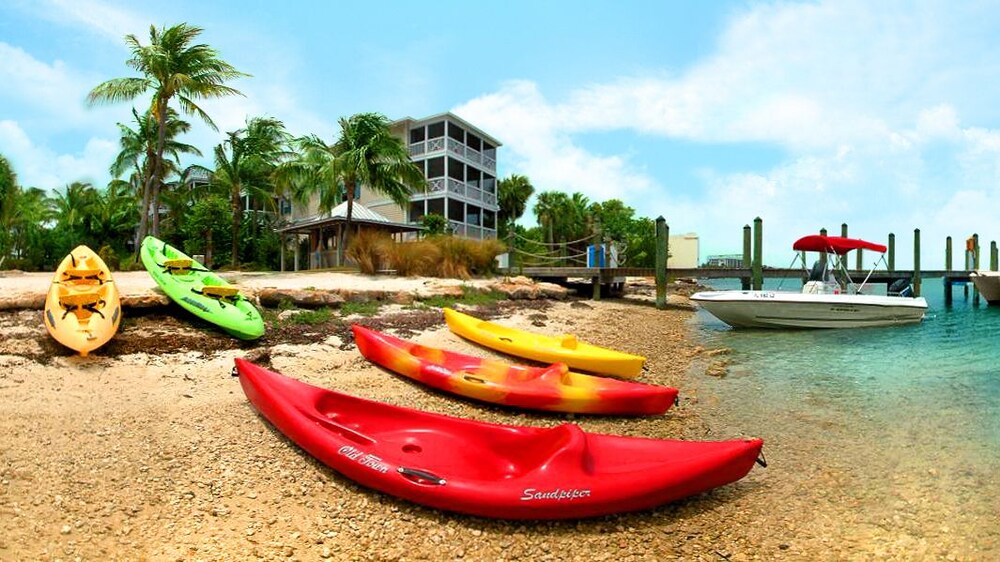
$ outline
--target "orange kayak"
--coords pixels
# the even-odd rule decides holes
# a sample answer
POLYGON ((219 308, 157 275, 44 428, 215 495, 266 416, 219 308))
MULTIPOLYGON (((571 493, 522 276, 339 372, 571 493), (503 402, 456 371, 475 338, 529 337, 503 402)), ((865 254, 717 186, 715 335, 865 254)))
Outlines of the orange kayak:
POLYGON ((474 357, 416 344, 356 324, 352 326, 358 350, 369 360, 399 374, 441 390, 470 398, 492 403, 530 409, 575 413, 629 415, 652 415, 664 413, 675 402, 678 391, 674 388, 645 384, 571 372, 565 363, 556 363, 544 368, 512 364, 497 360, 474 357))

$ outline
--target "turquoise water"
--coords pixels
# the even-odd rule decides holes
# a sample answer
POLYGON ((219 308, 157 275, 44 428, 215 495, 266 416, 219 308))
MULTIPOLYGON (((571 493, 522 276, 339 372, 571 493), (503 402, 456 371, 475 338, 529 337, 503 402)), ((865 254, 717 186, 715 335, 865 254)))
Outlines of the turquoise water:
MULTIPOLYGON (((946 306, 941 279, 924 279, 922 293, 930 305, 923 323, 901 327, 834 330, 734 330, 700 309, 691 322, 697 337, 706 348, 729 348, 730 353, 720 356, 729 363, 726 377, 699 376, 699 392, 717 405, 712 415, 743 432, 764 437, 777 468, 769 474, 768 483, 781 491, 782 497, 809 496, 814 482, 837 482, 837 501, 801 501, 801 510, 828 509, 830 519, 849 521, 836 531, 848 536, 873 528, 894 540, 905 532, 907 540, 934 540, 951 546, 941 552, 960 552, 972 559, 997 552, 1000 535, 1000 307, 977 304, 964 297, 962 287, 953 288, 953 303, 946 306)), ((713 284, 720 289, 739 288, 736 280, 713 284)), ((785 282, 782 289, 799 290, 801 284, 785 282)))

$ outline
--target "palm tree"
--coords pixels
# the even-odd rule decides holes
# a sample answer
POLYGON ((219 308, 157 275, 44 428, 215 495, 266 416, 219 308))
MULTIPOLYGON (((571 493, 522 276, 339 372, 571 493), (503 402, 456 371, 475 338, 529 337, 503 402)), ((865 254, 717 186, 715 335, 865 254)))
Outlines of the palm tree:
POLYGON ((81 238, 86 236, 90 217, 99 201, 99 195, 91 184, 83 182, 73 182, 65 187, 63 192, 56 191, 54 201, 55 218, 57 225, 72 233, 74 237, 81 238))
POLYGON ((137 211, 131 185, 123 180, 112 180, 103 192, 97 192, 96 197, 86 217, 86 229, 98 250, 105 245, 110 246, 116 251, 126 251, 123 241, 134 232, 135 228, 137 211))
POLYGON ((126 64, 140 73, 140 77, 115 78, 99 84, 87 96, 88 104, 109 103, 133 99, 152 89, 153 95, 150 110, 156 121, 158 132, 152 173, 146 181, 144 189, 152 194, 151 201, 154 210, 152 231, 154 236, 159 236, 159 191, 164 171, 163 161, 168 129, 168 106, 175 97, 185 114, 196 114, 216 131, 216 126, 209 116, 196 104, 195 100, 242 94, 223 83, 246 75, 219 58, 217 52, 206 44, 192 44, 203 29, 183 23, 167 28, 150 27, 150 45, 142 45, 134 34, 124 37, 133 54, 126 64))
MULTIPOLYGON (((132 129, 125 124, 119 123, 121 149, 109 169, 112 177, 118 178, 131 170, 130 182, 139 202, 139 227, 135 234, 135 247, 137 252, 140 243, 148 231, 148 223, 151 199, 151 192, 144 188, 152 174, 158 139, 159 127, 151 111, 141 115, 133 107, 132 112, 137 129, 132 129)), ((201 156, 201 151, 194 146, 174 140, 179 134, 188 133, 191 124, 178 118, 176 111, 168 108, 164 152, 172 157, 163 163, 165 175, 169 173, 177 173, 181 154, 189 154, 201 156)))
POLYGON ((54 218, 52 201, 47 195, 45 190, 35 187, 23 189, 15 184, 13 194, 8 193, 7 200, 13 204, 5 209, 3 215, 0 215, 0 228, 9 236, 8 255, 14 258, 26 258, 30 252, 39 256, 37 261, 28 265, 41 266, 46 239, 44 225, 54 218))
POLYGON ((538 193, 534 209, 534 213, 539 224, 547 234, 546 241, 550 244, 554 244, 557 226, 561 226, 561 220, 569 205, 569 197, 564 192, 552 191, 538 193))
POLYGON ((230 195, 232 218, 231 264, 237 267, 239 259, 239 236, 243 213, 242 194, 247 194, 251 200, 273 207, 275 190, 272 180, 272 175, 277 165, 289 155, 285 147, 290 138, 281 121, 273 118, 258 117, 247 120, 247 128, 227 133, 228 139, 215 147, 215 169, 211 174, 210 184, 225 191, 230 195))
POLYGON ((280 174, 284 181, 298 187, 296 198, 301 200, 313 193, 319 193, 321 211, 328 211, 341 202, 340 190, 345 188, 347 205, 346 226, 338 243, 338 263, 343 263, 343 253, 350 234, 356 188, 362 185, 388 197, 399 206, 407 205, 412 191, 424 188, 427 182, 421 170, 414 165, 402 140, 392 135, 389 128, 390 122, 384 115, 376 113, 362 113, 340 119, 340 136, 334 144, 328 145, 316 136, 308 136, 297 140, 302 152, 300 159, 284 167, 280 174))
POLYGON ((513 174, 509 177, 501 179, 498 183, 498 201, 499 205, 498 216, 498 223, 501 238, 513 229, 513 223, 525 213, 527 201, 534 192, 534 188, 527 176, 513 174))

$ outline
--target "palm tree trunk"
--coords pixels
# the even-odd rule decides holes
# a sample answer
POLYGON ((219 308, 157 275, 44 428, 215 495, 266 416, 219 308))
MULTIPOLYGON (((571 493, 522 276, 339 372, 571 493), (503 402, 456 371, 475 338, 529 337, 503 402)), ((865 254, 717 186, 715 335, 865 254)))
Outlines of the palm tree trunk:
POLYGON ((163 154, 165 145, 166 131, 166 113, 168 99, 161 97, 157 101, 158 138, 157 143, 157 147, 153 173, 147 185, 147 189, 152 189, 152 201, 153 209, 152 228, 154 237, 160 237, 159 224, 159 196, 162 183, 161 179, 163 154))
POLYGON ((344 266, 344 257, 346 246, 349 240, 352 223, 354 196, 356 181, 352 181, 345 182, 347 206, 346 223, 341 239, 338 244, 338 266, 344 266))
POLYGON ((231 257, 231 265, 235 268, 238 264, 238 251, 239 233, 241 222, 241 211, 240 188, 240 184, 236 183, 233 187, 231 194, 232 222, 231 257))

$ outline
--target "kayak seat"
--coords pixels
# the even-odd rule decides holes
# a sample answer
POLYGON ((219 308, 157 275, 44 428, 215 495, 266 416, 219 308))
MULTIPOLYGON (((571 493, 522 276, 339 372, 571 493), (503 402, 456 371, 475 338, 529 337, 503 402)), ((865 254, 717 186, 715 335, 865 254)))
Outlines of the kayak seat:
POLYGON ((85 313, 96 313, 103 317, 103 313, 98 310, 105 302, 97 291, 91 291, 89 292, 82 292, 63 295, 59 297, 59 304, 64 310, 63 319, 71 312, 83 313, 84 317, 90 315, 85 313))
POLYGON ((239 289, 235 287, 225 286, 214 286, 206 285, 201 289, 201 294, 212 298, 225 299, 225 298, 232 299, 239 295, 239 289))
POLYGON ((559 336, 559 342, 561 347, 568 349, 576 349, 578 342, 576 336, 569 334, 565 335, 559 336))
POLYGON ((172 259, 170 260, 165 260, 162 265, 169 274, 184 274, 192 271, 193 260, 187 259, 172 259))
POLYGON ((96 269, 74 268, 68 268, 63 271, 63 276, 62 281, 73 281, 82 284, 103 284, 103 271, 96 269))
POLYGON ((579 426, 567 423, 546 430, 518 444, 518 463, 521 473, 538 470, 552 471, 557 474, 564 469, 578 471, 582 468, 586 471, 592 468, 587 451, 587 436, 579 426))

